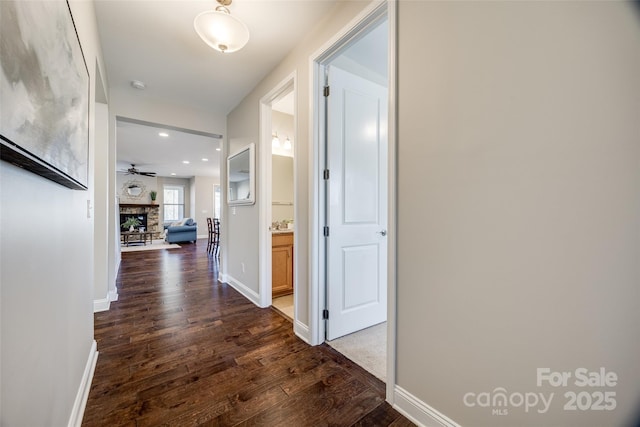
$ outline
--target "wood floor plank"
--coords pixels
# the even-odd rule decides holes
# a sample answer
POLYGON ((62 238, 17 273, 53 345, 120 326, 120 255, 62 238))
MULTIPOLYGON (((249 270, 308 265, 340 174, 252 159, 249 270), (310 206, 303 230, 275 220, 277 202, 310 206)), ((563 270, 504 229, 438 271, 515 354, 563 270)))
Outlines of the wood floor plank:
POLYGON ((206 244, 185 244, 179 249, 124 253, 117 281, 119 298, 108 311, 95 314, 94 326, 99 356, 83 420, 83 426, 297 426, 344 425, 407 426, 412 424, 384 402, 385 388, 383 383, 328 346, 308 346, 294 334, 291 322, 275 310, 258 308, 228 285, 217 281, 217 264, 206 252, 206 244))

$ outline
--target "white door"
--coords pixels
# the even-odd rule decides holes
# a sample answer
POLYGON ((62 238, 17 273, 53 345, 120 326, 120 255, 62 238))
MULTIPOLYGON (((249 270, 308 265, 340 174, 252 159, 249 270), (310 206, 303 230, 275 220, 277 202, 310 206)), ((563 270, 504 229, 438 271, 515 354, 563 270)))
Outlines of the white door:
POLYGON ((328 126, 327 162, 329 171, 327 198, 329 235, 327 239, 327 339, 331 340, 385 321, 387 314, 387 240, 387 89, 381 86, 337 68, 329 67, 328 126))

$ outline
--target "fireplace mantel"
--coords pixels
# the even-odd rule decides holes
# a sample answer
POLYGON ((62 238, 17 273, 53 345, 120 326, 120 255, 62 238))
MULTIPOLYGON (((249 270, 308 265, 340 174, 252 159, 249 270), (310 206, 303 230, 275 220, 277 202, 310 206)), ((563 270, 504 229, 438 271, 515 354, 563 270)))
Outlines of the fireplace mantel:
POLYGON ((157 204, 121 204, 118 206, 125 208, 133 208, 146 207, 159 208, 159 205, 157 204))

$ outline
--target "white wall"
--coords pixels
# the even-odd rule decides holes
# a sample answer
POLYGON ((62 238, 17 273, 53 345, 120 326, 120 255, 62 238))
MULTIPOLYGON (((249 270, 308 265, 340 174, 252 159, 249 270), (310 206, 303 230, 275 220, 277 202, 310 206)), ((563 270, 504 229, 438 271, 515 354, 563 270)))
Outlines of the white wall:
POLYGON ((159 200, 162 187, 158 182, 160 178, 158 177, 151 177, 139 175, 129 175, 118 173, 116 176, 116 194, 120 199, 120 204, 150 204, 151 201, 149 193, 154 190, 158 192, 156 203, 159 200), (126 185, 133 181, 141 183, 145 186, 143 192, 139 198, 130 197, 126 190, 126 185))
POLYGON ((110 92, 110 105, 112 112, 115 116, 124 117, 187 129, 222 135, 226 135, 226 123, 225 116, 207 111, 199 110, 169 102, 165 99, 156 99, 150 94, 131 88, 118 88, 110 92))
POLYGON ((272 154, 277 155, 292 157, 294 156, 295 140, 294 142, 295 130, 295 118, 293 115, 284 113, 278 111, 272 110, 272 133, 277 133, 280 143, 280 147, 272 147, 272 154), (288 137, 292 143, 292 147, 289 151, 283 147, 287 138, 288 137))
POLYGON ((214 185, 221 183, 218 178, 197 176, 193 179, 194 199, 194 208, 192 212, 193 219, 198 223, 198 229, 199 237, 207 237, 207 231, 206 218, 209 217, 214 218, 213 208, 214 210, 214 185))
POLYGON ((112 114, 109 114, 108 131, 109 135, 108 166, 108 209, 109 213, 108 218, 109 237, 108 244, 108 279, 109 297, 111 301, 116 301, 118 296, 116 280, 121 260, 120 242, 119 203, 118 190, 116 180, 116 162, 117 158, 115 130, 115 119, 112 114))
POLYGON ((272 221, 292 220, 294 217, 294 208, 293 204, 294 198, 294 175, 293 158, 285 156, 272 155, 272 221))
POLYGON ((272 113, 272 126, 273 132, 277 132, 281 144, 280 148, 272 147, 272 200, 275 204, 272 205, 272 221, 280 221, 294 218, 294 208, 293 204, 294 198, 294 173, 293 160, 295 143, 294 139, 295 131, 295 123, 293 115, 288 114, 273 110, 272 113), (288 150, 284 148, 284 144, 287 137, 292 141, 292 149, 288 150), (278 202, 289 202, 291 205, 278 204, 278 202))
MULTIPOLYGON (((0 162, 0 353, 2 363, 0 369, 0 424, 8 426, 64 426, 69 422, 93 344, 93 219, 87 218, 87 200, 91 199, 93 184, 91 177, 89 191, 71 190, 4 162, 0 162)), ((71 0, 70 4, 92 83, 95 78, 96 57, 102 64, 94 11, 92 2, 71 0)), ((92 84, 90 90, 90 157, 95 151, 94 103, 96 87, 92 84)))
MULTIPOLYGON (((297 85, 297 101, 296 105, 297 133, 294 138, 297 167, 297 195, 296 214, 297 248, 298 254, 296 276, 296 301, 301 301, 297 308, 298 320, 301 324, 308 325, 309 257, 308 249, 311 232, 308 219, 310 215, 309 208, 310 194, 308 162, 311 145, 309 138, 309 57, 360 12, 369 3, 364 1, 350 1, 339 3, 326 18, 321 21, 276 68, 257 85, 254 89, 227 117, 227 127, 230 144, 245 145, 250 142, 256 143, 256 159, 260 159, 259 132, 259 103, 261 98, 267 94, 295 70, 298 76, 297 85)), ((258 227, 259 203, 251 206, 238 206, 224 211, 225 225, 223 232, 223 272, 239 280, 252 291, 258 293, 258 227), (245 266, 245 272, 242 271, 242 262, 245 266)), ((255 176, 260 175, 258 163, 255 176)))
POLYGON ((640 403, 640 309, 640 119, 640 14, 629 2, 399 2, 398 287, 397 384, 406 391, 462 425, 478 427, 519 426, 632 426, 632 413, 640 403), (509 406, 507 416, 492 415, 491 408, 464 406, 465 393, 493 392, 500 386, 510 395, 515 392, 555 393, 550 410, 543 414, 509 406), (563 411, 565 392, 616 392, 616 410, 563 411), (574 369, 615 371, 619 379, 615 387, 577 387, 574 369), (567 386, 555 388, 536 385, 537 368, 574 372, 567 386))
POLYGON ((103 103, 95 103, 95 125, 94 176, 93 208, 94 226, 94 311, 108 308, 109 304, 109 225, 109 172, 109 153, 108 120, 109 116, 108 105, 103 103))

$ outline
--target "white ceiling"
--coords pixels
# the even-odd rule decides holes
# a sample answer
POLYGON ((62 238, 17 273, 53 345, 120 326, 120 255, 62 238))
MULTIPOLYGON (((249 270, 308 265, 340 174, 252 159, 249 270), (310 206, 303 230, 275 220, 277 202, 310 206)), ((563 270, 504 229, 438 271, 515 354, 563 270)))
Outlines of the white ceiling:
POLYGON ((193 21, 196 15, 203 11, 213 9, 217 4, 214 0, 199 1, 179 0, 96 0, 96 12, 110 88, 130 89, 131 80, 140 80, 146 83, 145 96, 164 100, 169 99, 175 104, 226 115, 251 91, 320 20, 335 4, 337 0, 235 0, 229 7, 232 15, 242 20, 249 27, 250 37, 248 44, 239 52, 223 54, 212 49, 201 40, 194 30, 193 21))
POLYGON ((147 172, 156 172, 157 176, 176 177, 188 178, 194 176, 219 177, 220 151, 215 150, 220 147, 220 139, 175 130, 118 120, 116 125, 117 133, 117 169, 119 173, 135 164, 136 169, 147 172), (159 136, 159 132, 165 132, 170 135, 166 137, 159 136), (188 160, 188 164, 182 163, 188 160))
MULTIPOLYGON (((215 8, 217 1, 210 0, 96 0, 95 5, 108 82, 111 90, 131 90, 131 80, 138 80, 147 84, 143 94, 147 99, 161 101, 209 112, 215 115, 226 115, 243 99, 330 10, 339 0, 235 0, 229 8, 232 15, 242 20, 250 30, 250 41, 241 51, 229 54, 223 54, 212 49, 201 40, 194 30, 193 20, 200 12, 215 8)), ((185 177, 198 175, 219 176, 219 160, 214 152, 207 155, 209 165, 197 163, 204 156, 203 151, 212 143, 205 138, 174 131, 169 139, 160 142, 157 132, 163 127, 151 128, 139 124, 117 121, 117 153, 118 169, 126 168, 132 162, 138 169, 155 171, 160 176, 168 176, 172 172, 185 177), (192 153, 190 166, 181 163, 186 152, 192 153), (218 167, 217 171, 212 171, 212 164, 218 167)))

